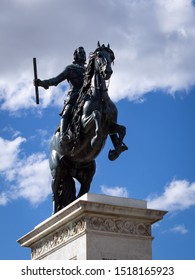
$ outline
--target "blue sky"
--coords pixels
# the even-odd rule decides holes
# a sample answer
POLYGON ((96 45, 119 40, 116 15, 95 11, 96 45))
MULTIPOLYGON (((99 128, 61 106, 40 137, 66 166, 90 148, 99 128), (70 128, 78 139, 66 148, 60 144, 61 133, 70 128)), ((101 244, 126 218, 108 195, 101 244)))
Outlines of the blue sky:
POLYGON ((111 97, 116 103, 119 112, 118 123, 126 125, 127 131, 125 142, 130 149, 114 162, 110 162, 107 157, 108 152, 112 147, 109 138, 103 151, 97 159, 97 169, 90 192, 147 200, 149 208, 165 210, 169 211, 162 221, 153 227, 153 259, 195 259, 195 227, 194 223, 195 207, 195 109, 195 62, 195 9, 191 1, 185 0, 117 1, 119 0, 79 1, 24 0, 6 1, 2 0, 0 6, 1 35, 0 54, 1 67, 0 72, 0 190, 1 243, 0 259, 30 259, 30 250, 19 246, 15 241, 51 215, 52 208, 50 182, 51 178, 48 164, 49 148, 49 141, 60 120, 59 113, 68 90, 66 82, 48 90, 40 89, 40 105, 35 105, 34 89, 32 85, 33 74, 32 67, 32 58, 36 55, 38 63, 38 74, 41 79, 52 77, 60 73, 66 65, 72 62, 72 55, 75 48, 81 45, 85 47, 87 55, 96 48, 97 41, 107 44, 109 42, 116 58, 110 83, 109 92, 111 97))

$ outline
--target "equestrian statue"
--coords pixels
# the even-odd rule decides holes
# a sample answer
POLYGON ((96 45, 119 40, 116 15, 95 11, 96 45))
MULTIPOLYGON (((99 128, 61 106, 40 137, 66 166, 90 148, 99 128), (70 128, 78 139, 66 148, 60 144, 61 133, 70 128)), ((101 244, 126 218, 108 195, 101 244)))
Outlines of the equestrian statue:
POLYGON ((87 66, 85 68, 86 56, 83 46, 76 49, 74 53, 74 60, 72 64, 67 66, 63 72, 56 77, 48 80, 42 80, 35 78, 34 83, 35 87, 41 86, 46 89, 50 86, 57 85, 63 80, 67 80, 70 86, 70 90, 67 96, 61 115, 61 121, 59 126, 52 137, 50 144, 50 157, 49 161, 52 177, 53 205, 53 213, 57 212, 79 197, 88 192, 96 169, 95 159, 99 155, 105 144, 106 140, 109 135, 115 149, 109 151, 108 158, 112 161, 118 158, 118 156, 128 148, 123 142, 126 132, 125 126, 117 124, 117 118, 118 112, 116 106, 109 97, 107 83, 113 73, 112 68, 112 64, 115 58, 114 53, 109 46, 102 45, 98 42, 96 50, 90 54, 87 66), (75 178, 80 184, 80 190, 76 195, 75 178))

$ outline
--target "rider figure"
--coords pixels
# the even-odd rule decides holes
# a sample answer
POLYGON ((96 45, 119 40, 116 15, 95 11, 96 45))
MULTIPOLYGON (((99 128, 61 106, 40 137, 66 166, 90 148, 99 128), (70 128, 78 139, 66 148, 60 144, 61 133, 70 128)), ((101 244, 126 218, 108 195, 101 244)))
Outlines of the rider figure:
POLYGON ((85 71, 86 70, 85 65, 86 59, 86 55, 85 51, 83 47, 78 47, 74 52, 73 57, 74 55, 74 60, 72 64, 67 66, 64 71, 57 76, 53 78, 46 80, 42 80, 38 79, 34 81, 35 84, 44 88, 47 89, 51 86, 56 86, 61 82, 65 80, 67 80, 70 86, 70 89, 68 93, 67 98, 64 103, 64 107, 60 115, 62 116, 60 126, 60 143, 67 142, 71 141, 70 140, 70 136, 68 134, 68 127, 70 120, 73 107, 75 104, 78 97, 78 93, 81 88, 83 84, 85 71))

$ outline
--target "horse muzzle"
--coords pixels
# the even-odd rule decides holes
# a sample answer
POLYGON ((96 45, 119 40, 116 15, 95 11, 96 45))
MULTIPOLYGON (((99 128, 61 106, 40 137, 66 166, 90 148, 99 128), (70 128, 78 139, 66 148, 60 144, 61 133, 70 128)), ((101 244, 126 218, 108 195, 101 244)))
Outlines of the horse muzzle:
POLYGON ((102 71, 101 70, 101 74, 105 81, 106 80, 110 79, 110 78, 113 72, 112 69, 106 69, 102 71))

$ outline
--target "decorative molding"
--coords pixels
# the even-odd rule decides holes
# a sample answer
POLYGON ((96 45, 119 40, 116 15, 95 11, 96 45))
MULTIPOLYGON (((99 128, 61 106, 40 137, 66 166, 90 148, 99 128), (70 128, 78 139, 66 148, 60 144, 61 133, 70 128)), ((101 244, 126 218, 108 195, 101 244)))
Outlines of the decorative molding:
POLYGON ((132 235, 147 236, 151 236, 151 226, 149 223, 137 222, 132 222, 131 220, 125 219, 108 218, 98 217, 94 216, 96 217, 92 217, 88 218, 87 223, 87 228, 92 230, 105 231, 103 232, 122 233, 132 235))
POLYGON ((85 230, 86 226, 86 224, 84 218, 82 218, 76 222, 70 223, 64 227, 63 227, 57 231, 56 231, 51 235, 45 238, 34 247, 32 247, 32 259, 35 259, 48 252, 58 247, 62 244, 65 243, 71 239, 85 230))

